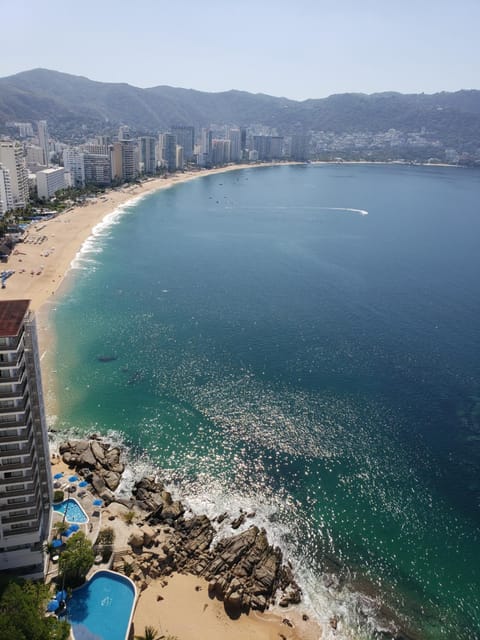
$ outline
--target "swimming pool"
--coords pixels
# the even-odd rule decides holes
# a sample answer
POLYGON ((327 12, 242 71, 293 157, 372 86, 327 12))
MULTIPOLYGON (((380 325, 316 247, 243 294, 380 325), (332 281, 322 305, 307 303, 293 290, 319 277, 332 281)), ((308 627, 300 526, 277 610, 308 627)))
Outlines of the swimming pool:
POLYGON ((86 638, 95 638, 95 640, 124 640, 128 638, 136 596, 136 588, 133 582, 128 578, 111 571, 98 571, 84 586, 74 590, 72 596, 67 603, 66 618, 71 625, 75 640, 82 640, 86 638))
POLYGON ((58 513, 65 515, 65 521, 69 523, 73 523, 82 524, 87 523, 89 519, 87 515, 77 500, 70 498, 67 500, 65 500, 58 504, 53 505, 53 510, 58 513))

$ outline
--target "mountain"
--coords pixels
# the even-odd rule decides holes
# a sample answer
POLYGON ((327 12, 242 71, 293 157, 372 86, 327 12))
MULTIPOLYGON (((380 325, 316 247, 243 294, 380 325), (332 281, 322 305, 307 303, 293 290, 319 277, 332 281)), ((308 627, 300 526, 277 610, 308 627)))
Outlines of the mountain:
POLYGON ((213 93, 164 86, 142 89, 123 83, 107 83, 92 81, 87 78, 43 69, 35 69, 0 79, 0 127, 8 121, 34 121, 40 119, 48 119, 50 131, 63 139, 71 139, 83 134, 113 130, 120 124, 126 124, 139 133, 155 132, 166 129, 173 123, 205 126, 211 123, 244 125, 256 123, 276 127, 283 135, 300 130, 330 131, 339 134, 367 131, 374 133, 394 128, 401 131, 419 131, 423 129, 449 146, 462 150, 476 150, 480 145, 480 91, 472 90, 447 93, 407 95, 393 92, 370 94, 340 94, 321 99, 310 99, 301 102, 267 95, 236 91, 213 93))

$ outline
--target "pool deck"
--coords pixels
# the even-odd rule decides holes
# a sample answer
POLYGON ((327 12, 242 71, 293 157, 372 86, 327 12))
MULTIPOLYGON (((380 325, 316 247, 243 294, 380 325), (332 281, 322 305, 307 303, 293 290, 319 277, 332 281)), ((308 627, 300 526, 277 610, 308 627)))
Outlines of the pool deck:
MULTIPOLYGON (((64 477, 58 483, 58 487, 64 490, 64 499, 75 499, 81 506, 89 518, 89 523, 81 524, 79 530, 84 532, 88 539, 94 544, 101 529, 111 526, 115 531, 115 536, 112 557, 108 563, 100 563, 93 565, 87 576, 87 580, 99 570, 111 569, 114 553, 124 553, 129 549, 128 542, 132 527, 125 522, 124 516, 130 509, 118 503, 113 503, 107 506, 100 507, 93 505, 93 501, 99 497, 91 485, 84 488, 76 488, 74 492, 65 490, 72 485, 64 480, 73 472, 60 458, 51 456, 51 470, 52 476, 59 472, 64 472, 64 477)), ((45 576, 48 583, 58 576, 58 564, 49 560, 45 576)), ((63 520, 63 515, 52 510, 51 532, 49 538, 50 542, 55 536, 54 524, 63 520)))

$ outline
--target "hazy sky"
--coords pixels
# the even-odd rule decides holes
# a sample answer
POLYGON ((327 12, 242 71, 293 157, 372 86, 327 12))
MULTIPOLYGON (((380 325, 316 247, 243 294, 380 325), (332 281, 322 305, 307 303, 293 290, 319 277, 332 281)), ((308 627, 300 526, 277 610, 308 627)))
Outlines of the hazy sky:
POLYGON ((143 88, 163 84, 209 91, 236 89, 301 99, 351 91, 368 93, 390 90, 431 93, 435 91, 480 88, 480 0, 130 0, 80 0, 76 2, 61 0, 0 0, 0 77, 36 67, 45 67, 102 81, 126 82, 143 88))

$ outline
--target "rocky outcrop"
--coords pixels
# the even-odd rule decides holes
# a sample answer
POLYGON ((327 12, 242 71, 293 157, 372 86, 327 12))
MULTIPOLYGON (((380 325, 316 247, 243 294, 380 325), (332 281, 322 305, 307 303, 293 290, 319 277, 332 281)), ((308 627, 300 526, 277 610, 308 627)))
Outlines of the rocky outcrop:
MULTIPOLYGON (((210 596, 222 600, 226 611, 233 619, 252 609, 264 611, 274 601, 284 607, 301 601, 301 591, 294 579, 291 567, 284 564, 281 550, 269 544, 265 530, 252 525, 241 531, 253 514, 243 512, 229 523, 233 534, 214 543, 216 532, 214 524, 206 515, 185 516, 185 507, 179 500, 175 500, 162 484, 152 477, 145 477, 135 485, 129 505, 144 513, 143 522, 132 528, 128 542, 132 550, 116 560, 115 568, 129 574, 142 590, 154 579, 176 572, 188 573, 207 579, 210 596)), ((113 493, 118 486, 124 469, 119 448, 110 446, 97 438, 87 440, 72 440, 62 444, 59 449, 64 462, 90 482, 94 491, 108 503, 115 499, 113 493)), ((228 514, 221 514, 215 520, 225 528, 228 522, 228 514)))
MULTIPOLYGON (((224 602, 225 609, 232 618, 252 609, 265 610, 271 602, 277 601, 282 607, 301 601, 301 591, 293 576, 291 568, 283 563, 282 550, 269 544, 265 530, 252 526, 241 532, 223 539, 214 544, 215 530, 213 524, 205 514, 186 518, 184 506, 178 501, 174 501, 163 485, 152 478, 143 478, 133 490, 136 506, 146 510, 145 524, 132 534, 130 544, 137 557, 133 569, 133 578, 143 584, 147 577, 167 576, 174 571, 193 574, 206 579, 209 583, 209 595, 224 602)), ((246 521, 244 516, 239 524, 236 519, 230 524, 233 530, 246 521)), ((216 519, 224 521, 225 517, 216 519)))
POLYGON ((121 451, 119 447, 113 447, 97 438, 86 440, 71 440, 61 444, 59 450, 64 462, 91 483, 98 495, 108 501, 112 499, 112 494, 119 485, 125 466, 121 460, 121 451))

